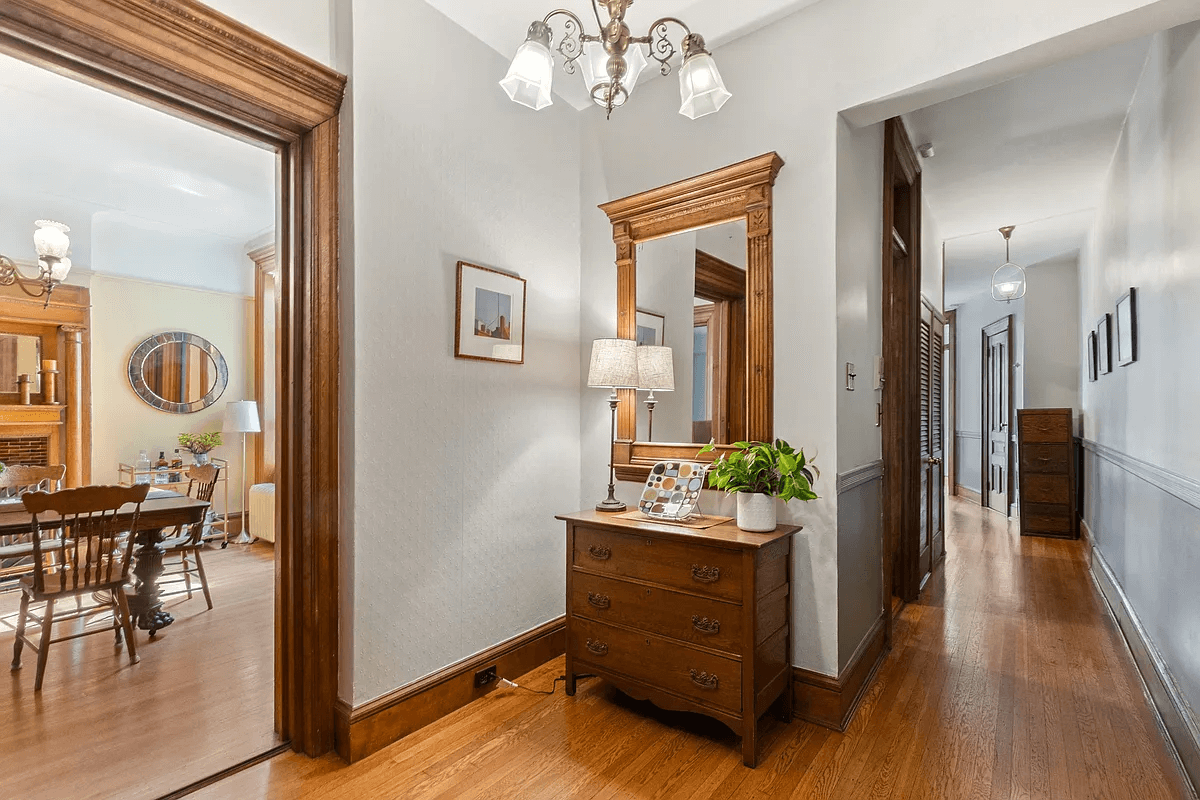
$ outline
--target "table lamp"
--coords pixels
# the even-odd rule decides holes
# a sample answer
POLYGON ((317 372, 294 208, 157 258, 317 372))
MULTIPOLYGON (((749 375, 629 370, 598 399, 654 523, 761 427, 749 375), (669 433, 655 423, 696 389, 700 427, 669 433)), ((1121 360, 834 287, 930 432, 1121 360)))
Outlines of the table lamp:
POLYGON ((657 400, 654 396, 654 391, 674 391, 673 355, 671 347, 645 345, 637 347, 639 382, 638 389, 650 392, 645 402, 648 408, 648 441, 653 441, 652 427, 653 423, 653 413, 657 400))
POLYGON ((639 382, 637 346, 636 340, 608 338, 601 338, 593 341, 588 377, 588 387, 593 388, 607 388, 611 390, 609 401, 611 417, 610 436, 610 479, 607 499, 597 505, 596 510, 603 512, 619 512, 626 510, 626 505, 615 497, 615 479, 614 448, 616 433, 616 415, 619 400, 616 389, 636 389, 639 382))
POLYGON ((256 401, 234 401, 227 403, 222 430, 231 433, 240 433, 242 437, 242 483, 243 505, 239 535, 235 542, 244 544, 253 541, 246 531, 246 519, 248 512, 248 486, 246 478, 246 434, 261 432, 257 405, 256 401))

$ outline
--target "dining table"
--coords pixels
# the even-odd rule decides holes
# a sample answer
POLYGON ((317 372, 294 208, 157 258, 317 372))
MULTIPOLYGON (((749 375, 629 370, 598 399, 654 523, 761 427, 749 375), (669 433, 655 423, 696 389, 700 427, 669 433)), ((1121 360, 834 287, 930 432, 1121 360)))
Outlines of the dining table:
MULTIPOLYGON (((163 571, 163 548, 161 544, 166 534, 180 527, 204 522, 210 503, 165 489, 152 489, 142 503, 133 537, 133 585, 126 588, 130 611, 139 629, 147 631, 150 636, 173 623, 173 616, 163 610, 157 582, 163 571)), ((26 511, 20 498, 5 498, 0 504, 0 536, 32 535, 32 513, 26 511)), ((117 523, 133 527, 136 504, 123 505, 117 512, 117 523)), ((53 526, 58 516, 47 512, 39 517, 39 526, 44 529, 53 526)))

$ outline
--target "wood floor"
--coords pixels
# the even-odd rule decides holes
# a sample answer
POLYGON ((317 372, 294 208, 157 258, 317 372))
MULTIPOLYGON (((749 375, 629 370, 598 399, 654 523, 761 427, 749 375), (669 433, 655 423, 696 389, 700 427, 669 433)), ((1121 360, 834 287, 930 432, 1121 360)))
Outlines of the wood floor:
MULTIPOLYGON (((314 760, 286 754, 200 791, 196 798, 448 799, 627 798, 891 798, 911 800, 938 798, 1026 798, 1176 800, 1191 797, 1167 752, 1125 647, 1090 581, 1080 542, 1021 538, 1000 516, 955 499, 950 506, 947 562, 929 581, 920 601, 900 612, 895 646, 845 735, 798 721, 786 726, 765 717, 764 755, 757 770, 743 768, 737 738, 716 723, 697 716, 663 712, 628 699, 596 679, 582 682, 576 697, 538 695, 505 687, 351 767, 332 757, 314 760)), ((563 668, 561 657, 516 681, 547 690, 563 668)))
MULTIPOLYGON (((269 544, 204 550, 204 559, 215 607, 209 612, 198 589, 194 599, 172 598, 167 604, 177 621, 151 641, 143 631, 136 632, 140 663, 130 666, 123 650, 114 649, 113 636, 105 633, 51 646, 42 693, 33 693, 36 654, 26 651, 23 670, 5 673, 10 685, 7 700, 0 705, 0 798, 7 800, 63 800, 155 798, 269 749, 277 743, 273 730, 273 550, 269 544)), ((0 650, 6 666, 10 660, 13 635, 9 627, 0 627, 0 650)), ((8 618, 17 608, 19 593, 0 594, 0 614, 8 618)))

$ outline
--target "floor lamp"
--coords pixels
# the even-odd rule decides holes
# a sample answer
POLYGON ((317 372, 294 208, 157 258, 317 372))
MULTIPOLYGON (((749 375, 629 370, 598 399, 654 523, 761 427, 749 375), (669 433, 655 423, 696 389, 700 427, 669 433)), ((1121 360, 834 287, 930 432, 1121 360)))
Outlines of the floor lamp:
MULTIPOLYGON (((239 535, 235 542, 245 544, 253 541, 246 531, 246 521, 248 514, 248 486, 246 476, 247 454, 247 434, 261 432, 257 405, 256 401, 232 401, 227 404, 224 418, 223 431, 231 433, 239 433, 242 437, 242 493, 243 505, 239 535)), ((226 514, 226 525, 228 521, 228 508, 226 514)))

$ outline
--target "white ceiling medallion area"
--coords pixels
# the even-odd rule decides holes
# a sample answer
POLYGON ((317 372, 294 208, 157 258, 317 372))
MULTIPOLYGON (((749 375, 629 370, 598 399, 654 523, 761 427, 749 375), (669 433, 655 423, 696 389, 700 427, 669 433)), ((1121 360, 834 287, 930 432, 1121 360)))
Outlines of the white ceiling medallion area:
MULTIPOLYGON (((706 49, 710 51, 817 2, 836 2, 832 0, 752 0, 746 3, 727 0, 635 0, 625 20, 633 35, 645 34, 652 20, 672 17, 684 20, 689 29, 703 34, 706 49)), ((544 21, 551 10, 561 8, 577 16, 591 34, 598 34, 596 16, 589 0, 510 0, 500 3, 489 0, 425 0, 432 6, 508 60, 529 35, 530 20, 544 21)), ((597 105, 589 89, 596 85, 581 77, 585 55, 578 60, 576 73, 553 82, 553 93, 577 110, 597 105)), ((660 76, 661 68, 643 51, 650 68, 642 69, 636 83, 641 85, 660 76)), ((559 70, 567 59, 556 51, 562 28, 558 21, 552 21, 553 39, 550 49, 559 70)), ((670 35, 677 53, 681 50, 683 30, 677 27, 670 35)), ((606 68, 597 74, 607 79, 606 63, 597 56, 593 64, 606 68)), ((599 0, 602 19, 610 0, 599 0)), ((633 72, 636 64, 629 63, 626 70, 633 72)))

